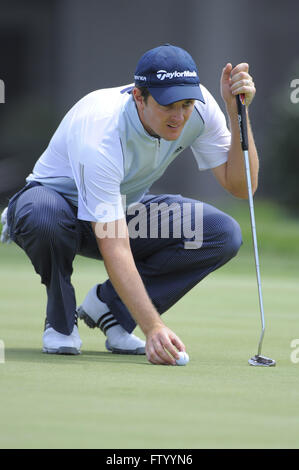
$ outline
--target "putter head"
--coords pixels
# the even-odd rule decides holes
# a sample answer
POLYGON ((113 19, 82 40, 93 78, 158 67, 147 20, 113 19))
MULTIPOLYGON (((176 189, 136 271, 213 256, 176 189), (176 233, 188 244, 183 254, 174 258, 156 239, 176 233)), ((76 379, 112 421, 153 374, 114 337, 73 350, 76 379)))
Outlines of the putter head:
POLYGON ((248 363, 253 366, 272 367, 276 365, 276 361, 267 357, 259 355, 255 355, 255 356, 250 359, 249 359, 248 363))

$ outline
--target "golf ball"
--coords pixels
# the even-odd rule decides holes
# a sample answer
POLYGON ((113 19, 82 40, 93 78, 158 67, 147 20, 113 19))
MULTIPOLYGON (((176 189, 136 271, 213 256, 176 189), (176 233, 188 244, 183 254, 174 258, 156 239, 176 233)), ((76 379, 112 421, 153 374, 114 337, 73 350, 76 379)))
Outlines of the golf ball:
POLYGON ((185 352, 182 351, 178 353, 180 357, 176 360, 176 364, 180 366, 182 366, 186 365, 189 361, 189 355, 185 352))

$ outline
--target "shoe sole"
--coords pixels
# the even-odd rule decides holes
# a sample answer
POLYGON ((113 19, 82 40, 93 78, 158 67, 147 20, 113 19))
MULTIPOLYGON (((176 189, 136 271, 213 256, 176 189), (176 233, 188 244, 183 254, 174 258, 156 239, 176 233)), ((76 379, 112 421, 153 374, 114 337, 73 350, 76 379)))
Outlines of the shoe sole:
POLYGON ((85 324, 90 328, 95 328, 97 325, 93 319, 83 310, 82 306, 80 306, 79 308, 78 306, 77 313, 79 318, 84 321, 85 324))
POLYGON ((143 347, 137 348, 134 350, 130 350, 122 349, 111 347, 108 341, 109 340, 106 340, 105 345, 106 349, 110 352, 114 353, 115 354, 136 355, 145 355, 145 348, 143 347))
POLYGON ((43 348, 43 353, 53 354, 64 355, 78 355, 82 353, 76 348, 74 347, 61 347, 57 349, 47 348, 43 348))

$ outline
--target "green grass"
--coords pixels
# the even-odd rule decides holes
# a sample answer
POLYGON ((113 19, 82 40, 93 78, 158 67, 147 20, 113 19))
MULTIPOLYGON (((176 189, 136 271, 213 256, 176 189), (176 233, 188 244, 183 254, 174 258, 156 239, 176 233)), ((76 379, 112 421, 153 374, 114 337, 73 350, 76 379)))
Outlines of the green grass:
MULTIPOLYGON (((279 255, 299 256, 299 245, 298 241, 299 233, 299 219, 293 217, 284 209, 269 202, 262 201, 255 204, 255 213, 257 234, 259 249, 260 253, 267 253, 279 255)), ((237 201, 228 208, 228 212, 238 220, 241 226, 245 245, 245 250, 251 250, 251 228, 248 201, 237 201)))
MULTIPOLYGON (((210 275, 164 315, 165 322, 184 340, 191 362, 185 367, 153 366, 143 357, 113 355, 105 351, 103 335, 80 324, 80 334, 83 341, 82 354, 76 357, 44 355, 41 351, 42 333, 45 314, 45 291, 27 258, 16 245, 0 246, 0 338, 5 342, 5 362, 0 365, 0 448, 107 448, 111 449, 140 448, 154 449, 245 448, 299 448, 299 365, 291 362, 291 341, 299 336, 298 309, 299 287, 298 280, 298 223, 285 217, 283 224, 275 222, 278 213, 261 207, 256 210, 258 232, 260 243, 260 255, 266 326, 263 353, 277 359, 277 368, 252 368, 247 363, 249 357, 256 353, 260 330, 260 322, 254 264, 250 236, 250 225, 242 204, 231 211, 240 222, 244 237, 244 244, 236 258, 220 270, 210 275)), ((79 303, 93 283, 103 281, 106 277, 103 264, 77 257, 73 281, 79 303)))

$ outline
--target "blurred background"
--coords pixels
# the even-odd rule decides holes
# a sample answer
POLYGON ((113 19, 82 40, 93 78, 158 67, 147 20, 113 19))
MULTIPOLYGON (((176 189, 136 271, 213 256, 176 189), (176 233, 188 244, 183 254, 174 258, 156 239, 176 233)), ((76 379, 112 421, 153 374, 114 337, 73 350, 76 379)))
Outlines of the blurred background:
MULTIPOLYGON (((248 62, 257 87, 257 95, 250 109, 250 115, 261 163, 260 185, 255 198, 277 202, 296 213, 299 206, 299 186, 297 182, 299 166, 297 138, 299 122, 299 84, 298 20, 299 16, 299 3, 289 0, 282 1, 216 0, 153 0, 149 2, 135 2, 127 0, 1 0, 0 31, 0 78, 5 84, 5 103, 0 103, 0 206, 6 206, 9 197, 24 185, 24 180, 47 145, 58 124, 70 107, 84 95, 96 89, 131 83, 137 61, 145 51, 166 42, 183 47, 191 53, 198 65, 201 82, 211 91, 224 111, 220 94, 219 83, 222 68, 228 62, 235 64, 244 61, 248 62), (298 78, 298 94, 290 84, 298 78)), ((233 198, 220 187, 209 171, 199 173, 190 149, 186 150, 169 168, 165 174, 152 188, 152 192, 175 192, 221 205, 233 203, 233 198)))

